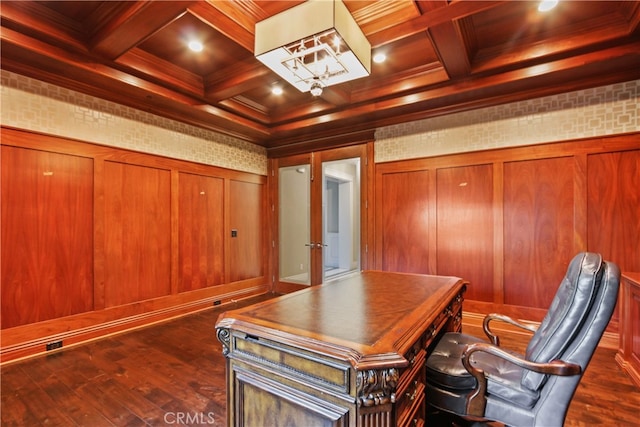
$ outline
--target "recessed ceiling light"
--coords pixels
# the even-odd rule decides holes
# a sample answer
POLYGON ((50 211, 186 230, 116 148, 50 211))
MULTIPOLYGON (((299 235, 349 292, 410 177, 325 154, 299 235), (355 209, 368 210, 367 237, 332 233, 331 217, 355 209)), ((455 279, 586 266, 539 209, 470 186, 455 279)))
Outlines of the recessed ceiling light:
POLYGON ((374 55, 373 60, 376 63, 381 63, 385 61, 386 59, 386 55, 383 53, 378 53, 374 55))
POLYGON ((538 10, 538 11, 542 12, 546 12, 556 7, 558 3, 558 0, 543 0, 539 3, 538 10))
POLYGON ((193 40, 188 43, 189 50, 190 49, 195 52, 200 52, 203 50, 203 46, 202 43, 196 40, 193 40))
POLYGON ((282 95, 283 91, 282 87, 278 86, 273 86, 272 89, 272 94, 277 95, 282 95))

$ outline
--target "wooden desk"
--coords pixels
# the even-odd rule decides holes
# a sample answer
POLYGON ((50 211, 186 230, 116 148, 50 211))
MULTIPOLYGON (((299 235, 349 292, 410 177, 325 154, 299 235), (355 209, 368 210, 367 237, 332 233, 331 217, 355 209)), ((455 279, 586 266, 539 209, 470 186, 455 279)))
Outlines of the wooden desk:
POLYGON ((621 283, 620 296, 619 347, 616 359, 619 364, 629 375, 638 387, 640 387, 640 273, 636 272, 626 272, 622 274, 621 283))
POLYGON ((307 426, 368 426, 423 425, 425 415, 424 392, 425 376, 424 361, 432 343, 445 331, 460 330, 463 294, 467 284, 459 278, 370 271, 222 314, 215 325, 227 359, 228 425, 233 426, 273 426, 284 425, 307 426))

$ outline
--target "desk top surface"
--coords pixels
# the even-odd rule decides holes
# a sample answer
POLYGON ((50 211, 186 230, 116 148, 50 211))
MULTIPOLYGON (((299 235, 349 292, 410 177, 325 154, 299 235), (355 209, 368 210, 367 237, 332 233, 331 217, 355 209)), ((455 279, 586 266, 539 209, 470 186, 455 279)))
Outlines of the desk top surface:
POLYGON ((423 332, 461 290, 465 282, 456 277, 434 276, 373 271, 367 271, 322 285, 309 288, 237 310, 222 313, 216 327, 223 327, 273 339, 284 339, 293 337, 345 348, 363 355, 378 353, 403 351, 415 336, 423 332))
POLYGON ((640 272, 623 272, 622 274, 623 278, 625 278, 637 286, 640 286, 640 272))

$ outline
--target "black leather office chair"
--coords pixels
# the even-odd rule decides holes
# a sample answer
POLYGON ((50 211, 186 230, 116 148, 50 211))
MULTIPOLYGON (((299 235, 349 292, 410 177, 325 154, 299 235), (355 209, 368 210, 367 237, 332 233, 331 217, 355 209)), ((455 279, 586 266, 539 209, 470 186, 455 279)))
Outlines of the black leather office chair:
POLYGON ((440 410, 459 415, 468 420, 490 420, 513 426, 562 426, 570 403, 580 380, 610 319, 617 301, 620 276, 619 268, 613 263, 603 261, 601 255, 593 253, 581 253, 574 257, 545 317, 537 329, 520 323, 506 316, 491 314, 484 319, 484 330, 492 343, 461 333, 445 333, 426 362, 427 376, 426 398, 429 405, 440 410), (489 322, 498 319, 534 332, 523 356, 501 349, 498 337, 489 329, 489 322))

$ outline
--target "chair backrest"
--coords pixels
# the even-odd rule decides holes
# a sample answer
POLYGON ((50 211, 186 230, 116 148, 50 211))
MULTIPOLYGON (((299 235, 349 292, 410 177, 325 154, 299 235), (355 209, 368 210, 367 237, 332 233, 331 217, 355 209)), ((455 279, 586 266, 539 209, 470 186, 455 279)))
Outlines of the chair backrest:
MULTIPOLYGON (((580 253, 573 258, 546 315, 528 345, 525 354, 525 359, 536 362, 548 362, 557 359, 580 364, 584 372, 610 319, 616 304, 620 277, 620 271, 615 264, 603 261, 600 254, 592 253, 580 253)), ((547 375, 526 371, 522 374, 522 385, 531 390, 539 390, 547 380, 547 375)))
POLYGON ((522 371, 521 386, 532 391, 539 396, 531 408, 520 407, 500 398, 489 397, 487 401, 486 416, 509 425, 532 426, 550 426, 561 427, 564 423, 571 401, 579 383, 610 320, 617 302, 620 277, 620 269, 613 263, 603 261, 599 254, 591 253, 582 253, 574 257, 545 317, 529 343, 525 353, 525 358, 532 361, 543 362, 559 359, 565 362, 580 365, 582 369, 580 374, 567 376, 537 374, 529 371, 522 371))

